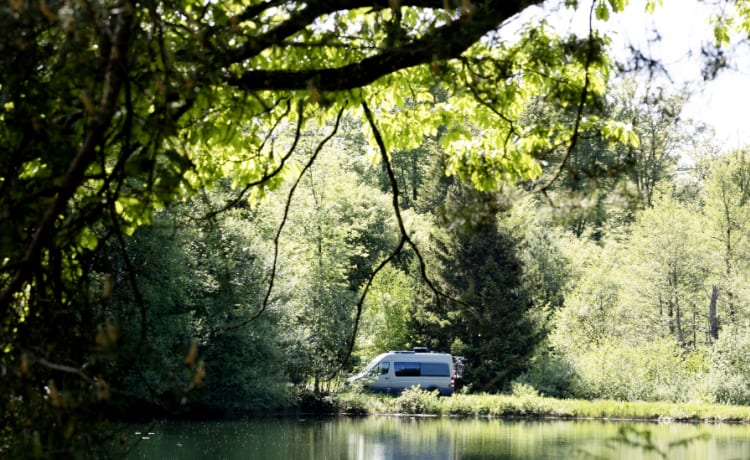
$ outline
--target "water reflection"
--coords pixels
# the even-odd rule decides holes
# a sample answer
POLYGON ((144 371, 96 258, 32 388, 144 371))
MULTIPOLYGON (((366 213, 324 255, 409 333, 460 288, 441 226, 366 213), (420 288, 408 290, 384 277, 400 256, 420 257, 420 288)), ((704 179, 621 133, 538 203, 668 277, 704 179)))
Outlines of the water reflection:
POLYGON ((454 434, 449 430, 434 432, 432 427, 437 426, 435 420, 401 419, 391 419, 385 418, 377 422, 373 420, 362 423, 349 424, 350 432, 347 437, 348 441, 347 458, 355 460, 381 459, 447 460, 460 458, 457 452, 454 434))
POLYGON ((520 421, 472 419, 393 417, 369 417, 301 420, 279 419, 260 419, 241 422, 166 422, 147 427, 127 427, 127 437, 137 444, 125 457, 136 459, 285 459, 420 460, 541 459, 595 458, 610 459, 750 459, 750 425, 663 424, 587 421, 520 421), (146 440, 137 434, 147 430, 152 433, 146 440))

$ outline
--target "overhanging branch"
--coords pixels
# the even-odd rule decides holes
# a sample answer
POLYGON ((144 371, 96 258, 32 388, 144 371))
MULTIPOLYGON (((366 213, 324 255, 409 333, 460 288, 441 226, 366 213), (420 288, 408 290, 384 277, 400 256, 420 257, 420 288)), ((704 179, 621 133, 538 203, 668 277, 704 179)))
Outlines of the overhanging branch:
MULTIPOLYGON (((325 145, 337 134, 346 105, 343 105, 339 111, 332 131, 324 138, 320 142, 312 154, 310 158, 291 187, 287 197, 281 222, 277 228, 273 243, 273 257, 268 286, 261 305, 258 310, 248 317, 238 322, 224 327, 217 331, 219 334, 240 328, 258 319, 267 310, 271 295, 274 287, 278 262, 279 251, 281 234, 286 225, 291 207, 293 196, 301 180, 312 166, 325 145)), ((300 107, 300 118, 302 111, 302 107, 300 107)), ((290 155, 294 150, 290 150, 290 155)))
MULTIPOLYGON (((427 274, 427 265, 419 249, 407 232, 401 213, 399 202, 399 190, 398 185, 388 152, 379 129, 376 124, 373 115, 366 102, 364 100, 361 104, 364 113, 372 132, 384 163, 393 197, 392 201, 394 213, 398 224, 400 236, 399 243, 394 249, 373 271, 370 275, 357 304, 353 329, 349 340, 346 360, 351 356, 355 344, 365 299, 373 280, 383 268, 400 254, 406 244, 414 251, 419 262, 422 279, 437 298, 444 298, 466 307, 473 311, 474 307, 439 290, 427 274)), ((345 360, 342 366, 346 364, 345 360)))
POLYGON ((589 39, 587 43, 588 48, 586 55, 584 82, 576 110, 576 116, 574 122, 573 131, 565 155, 552 177, 533 191, 540 192, 549 200, 548 192, 555 181, 559 179, 566 167, 577 145, 578 140, 580 136, 580 126, 582 121, 590 84, 590 67, 595 53, 593 44, 594 40, 594 34, 593 19, 595 6, 593 2, 589 12, 589 39))
POLYGON ((112 42, 104 78, 103 90, 100 104, 93 117, 93 121, 87 129, 83 142, 69 166, 58 187, 58 192, 38 225, 15 274, 8 284, 0 292, 0 311, 5 312, 9 310, 14 296, 30 278, 41 258, 43 249, 54 233, 55 224, 84 179, 85 170, 95 161, 105 133, 109 127, 118 107, 117 102, 126 79, 127 60, 130 42, 130 31, 133 18, 132 13, 127 8, 123 8, 120 14, 116 16, 112 42))
MULTIPOLYGON (((236 63, 252 58, 271 46, 282 44, 284 40, 310 26, 317 20, 323 16, 343 11, 367 8, 376 11, 393 7, 393 0, 318 0, 316 1, 308 1, 304 7, 291 13, 289 18, 270 30, 258 36, 254 36, 241 46, 230 51, 225 57, 228 63, 236 63)), ((234 17, 230 22, 235 25, 248 21, 252 21, 270 8, 283 6, 283 2, 275 0, 248 7, 240 14, 234 17)), ((444 6, 444 0, 401 0, 397 3, 402 7, 415 7, 439 9, 444 6)), ((219 28, 215 28, 210 33, 215 33, 219 28)))
MULTIPOLYGON (((519 13, 532 2, 491 0, 477 3, 472 13, 425 33, 419 38, 394 47, 386 47, 376 54, 340 67, 284 70, 256 69, 242 71, 238 74, 226 70, 224 77, 226 82, 240 89, 248 91, 267 90, 302 90, 312 86, 320 91, 340 91, 363 87, 386 75, 408 68, 437 61, 457 58, 490 31, 495 29, 512 16, 519 13)), ((283 46, 278 36, 265 42, 260 38, 250 40, 253 53, 233 51, 229 57, 229 62, 239 62, 256 55, 273 44, 283 46)), ((302 11, 310 13, 306 24, 300 23, 297 32, 312 23, 311 16, 315 11, 311 8, 302 11)), ((353 2, 363 6, 382 7, 381 2, 353 2)), ((337 1, 332 4, 345 4, 351 9, 351 2, 337 1)), ((332 6, 323 10, 339 11, 332 6)), ((286 36, 295 32, 291 26, 286 36)))

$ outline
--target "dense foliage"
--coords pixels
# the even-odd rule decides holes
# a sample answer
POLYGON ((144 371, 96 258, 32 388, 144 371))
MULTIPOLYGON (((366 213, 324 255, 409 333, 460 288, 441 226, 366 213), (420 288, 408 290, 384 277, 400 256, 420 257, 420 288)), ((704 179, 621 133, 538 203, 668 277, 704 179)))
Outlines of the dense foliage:
MULTIPOLYGON (((718 157, 690 145, 698 128, 677 122, 684 96, 642 85, 638 78, 616 84, 606 38, 593 25, 624 9, 626 1, 596 0, 582 8, 590 26, 583 34, 558 33, 552 24, 530 15, 542 1, 361 0, 197 2, 191 0, 75 2, 17 0, 0 5, 0 307, 0 456, 55 458, 97 455, 106 444, 110 419, 164 415, 223 416, 282 409, 307 401, 299 392, 332 390, 361 360, 387 349, 427 345, 467 356, 465 390, 501 392, 518 380, 544 393, 591 398, 748 401, 747 339, 748 211, 748 161, 742 151, 718 157), (677 159, 694 154, 692 171, 676 174, 677 159)), ((717 22, 717 44, 725 44, 729 22, 717 22)))

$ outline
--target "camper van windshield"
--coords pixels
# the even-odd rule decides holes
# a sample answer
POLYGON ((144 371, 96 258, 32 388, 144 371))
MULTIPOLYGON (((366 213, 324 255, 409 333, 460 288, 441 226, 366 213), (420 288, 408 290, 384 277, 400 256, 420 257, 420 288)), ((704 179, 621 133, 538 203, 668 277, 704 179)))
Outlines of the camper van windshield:
POLYGON ((377 366, 378 362, 376 360, 372 360, 360 373, 362 375, 368 374, 373 371, 373 369, 377 366))
POLYGON ((381 357, 377 357, 370 362, 358 375, 361 376, 370 375, 387 374, 388 372, 390 363, 386 361, 380 361, 381 357))

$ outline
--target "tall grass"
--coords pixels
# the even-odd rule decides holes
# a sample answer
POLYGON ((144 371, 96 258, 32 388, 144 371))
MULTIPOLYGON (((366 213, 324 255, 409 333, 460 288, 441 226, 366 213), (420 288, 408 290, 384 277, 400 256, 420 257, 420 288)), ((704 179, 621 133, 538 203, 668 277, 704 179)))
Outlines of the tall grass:
POLYGON ((450 397, 440 397, 436 394, 418 389, 407 390, 397 397, 356 392, 346 392, 338 394, 336 400, 340 412, 352 414, 409 414, 474 417, 478 416, 495 417, 559 418, 584 419, 621 419, 704 422, 750 422, 750 407, 744 406, 698 403, 681 403, 599 400, 559 399, 544 397, 527 387, 518 389, 512 394, 455 394, 450 397))

